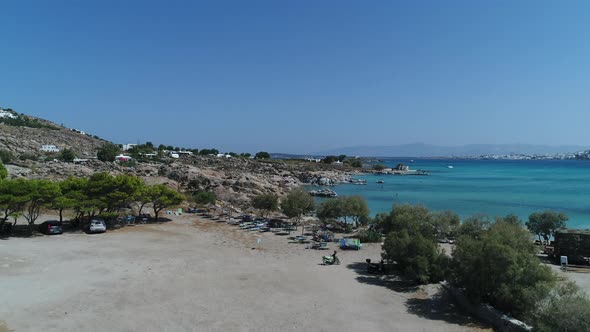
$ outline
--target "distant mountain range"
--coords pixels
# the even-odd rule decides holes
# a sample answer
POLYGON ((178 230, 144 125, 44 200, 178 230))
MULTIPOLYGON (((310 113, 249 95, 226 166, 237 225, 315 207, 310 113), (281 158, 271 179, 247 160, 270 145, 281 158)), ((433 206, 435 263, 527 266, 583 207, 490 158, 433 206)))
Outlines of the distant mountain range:
POLYGON ((355 146, 316 152, 312 155, 337 155, 344 154, 350 156, 373 157, 451 157, 493 155, 522 154, 528 155, 543 154, 566 153, 588 150, 588 146, 565 145, 561 146, 554 146, 523 144, 474 144, 459 146, 441 146, 422 143, 413 143, 411 144, 384 146, 355 146))

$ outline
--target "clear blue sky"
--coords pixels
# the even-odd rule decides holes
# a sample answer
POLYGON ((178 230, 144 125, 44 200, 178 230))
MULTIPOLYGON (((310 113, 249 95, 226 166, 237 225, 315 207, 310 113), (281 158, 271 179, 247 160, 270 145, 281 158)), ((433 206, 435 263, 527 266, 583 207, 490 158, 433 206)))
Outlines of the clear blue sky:
POLYGON ((262 151, 303 153, 353 145, 389 145, 416 142, 446 145, 482 143, 588 144, 590 134, 590 1, 258 1, 73 1, 4 1, 0 7, 0 105, 90 132, 118 143, 142 141, 190 147, 216 147, 223 151, 249 152, 262 151))

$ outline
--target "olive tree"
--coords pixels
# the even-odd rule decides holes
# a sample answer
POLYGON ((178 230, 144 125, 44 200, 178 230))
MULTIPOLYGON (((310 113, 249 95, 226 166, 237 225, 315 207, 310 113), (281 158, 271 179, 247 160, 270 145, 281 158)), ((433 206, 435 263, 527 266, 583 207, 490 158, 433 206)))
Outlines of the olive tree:
MULTIPOLYGON (((281 211, 289 218, 295 218, 295 221, 299 223, 301 220, 302 216, 313 211, 315 208, 315 200, 308 192, 301 188, 298 188, 291 191, 287 196, 282 199, 281 204, 281 211)), ((302 231, 303 233, 303 226, 302 231)))
POLYGON ((278 209, 278 197, 273 194, 262 194, 256 196, 252 198, 251 202, 252 206, 260 211, 263 217, 265 216, 265 212, 269 213, 278 209))
POLYGON ((559 228, 565 228, 566 222, 569 218, 564 213, 547 210, 545 211, 532 213, 529 217, 529 219, 526 225, 529 230, 530 231, 538 236, 539 240, 543 239, 547 243, 559 228))

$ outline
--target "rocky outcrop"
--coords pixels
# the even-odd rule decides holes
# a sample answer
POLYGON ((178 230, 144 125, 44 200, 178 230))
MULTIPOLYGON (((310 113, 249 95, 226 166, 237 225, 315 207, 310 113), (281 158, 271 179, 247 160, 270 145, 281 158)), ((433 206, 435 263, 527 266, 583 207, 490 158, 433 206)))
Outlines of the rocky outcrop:
POLYGON ((326 171, 312 173, 308 172, 299 175, 299 180, 303 183, 312 185, 325 186, 331 186, 336 185, 342 183, 347 183, 351 181, 351 176, 348 172, 326 171))
POLYGON ((147 184, 166 183, 180 190, 189 193, 200 191, 214 191, 218 198, 237 206, 247 206, 251 197, 265 193, 275 194, 279 196, 285 195, 294 188, 303 185, 319 185, 326 186, 349 182, 353 171, 341 169, 329 169, 324 166, 313 169, 309 163, 301 162, 263 161, 235 158, 226 159, 222 158, 193 156, 163 163, 139 163, 133 167, 123 167, 115 163, 110 163, 93 160, 83 164, 77 164, 54 161, 45 162, 33 161, 19 161, 18 165, 9 165, 9 173, 11 177, 44 178, 59 180, 70 176, 81 177, 87 177, 97 172, 108 172, 114 175, 119 174, 131 174, 141 177, 147 184))

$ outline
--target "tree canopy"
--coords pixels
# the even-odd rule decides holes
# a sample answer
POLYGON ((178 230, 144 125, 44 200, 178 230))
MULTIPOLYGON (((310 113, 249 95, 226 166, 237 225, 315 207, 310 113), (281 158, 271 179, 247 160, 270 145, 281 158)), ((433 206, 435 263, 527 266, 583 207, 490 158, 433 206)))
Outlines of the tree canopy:
POLYGON ((366 224, 369 219, 369 215, 370 211, 364 197, 358 196, 343 196, 325 200, 318 206, 317 216, 322 220, 335 219, 333 220, 343 219, 346 224, 349 218, 356 224, 366 224))
POLYGON ((389 215, 383 214, 377 217, 377 227, 387 234, 383 245, 384 257, 391 261, 395 261, 399 269, 409 278, 421 283, 436 282, 444 278, 448 268, 448 258, 437 245, 437 232, 432 215, 423 205, 395 205, 389 215))
POLYGON ((154 217, 157 222, 158 217, 161 210, 180 204, 184 200, 184 196, 173 189, 163 184, 162 184, 149 187, 148 191, 148 196, 151 200, 152 208, 154 212, 154 217))
POLYGON ((27 195, 22 198, 26 200, 25 209, 23 215, 28 222, 31 229, 40 213, 40 209, 45 206, 49 206, 55 198, 59 196, 59 186, 54 182, 47 180, 28 180, 20 182, 21 188, 27 195))
POLYGON ((295 218, 298 222, 302 216, 313 211, 315 208, 315 200, 308 192, 301 188, 298 188, 293 190, 282 199, 281 204, 281 209, 284 214, 289 218, 295 218))
POLYGON ((320 161, 323 163, 330 164, 338 160, 338 158, 337 156, 329 155, 331 156, 327 156, 320 161))
POLYGON ((75 152, 74 154, 73 150, 69 149, 66 148, 61 151, 59 155, 60 160, 64 161, 65 162, 73 162, 76 157, 75 152))
POLYGON ((264 151, 260 151, 255 154, 255 158, 258 159, 270 159, 270 157, 271 157, 269 153, 264 151))
POLYGON ((217 199, 216 194, 210 191, 199 191, 194 193, 192 197, 197 204, 205 205, 208 204, 215 204, 215 203, 217 199))
POLYGON ((199 151, 199 155, 205 155, 203 156, 212 155, 216 155, 220 152, 216 149, 202 149, 199 151))
POLYGON ((267 213, 278 210, 278 197, 273 194, 262 194, 256 196, 252 198, 251 203, 253 208, 260 210, 263 217, 265 216, 265 212, 267 213))
POLYGON ((360 168, 362 167, 362 162, 361 160, 357 158, 352 158, 354 159, 348 159, 347 162, 351 167, 360 168))
POLYGON ((119 154, 120 150, 119 147, 113 144, 108 143, 99 148, 97 152, 97 157, 100 161, 111 162, 115 161, 115 157, 119 154))
POLYGON ((372 168, 377 171, 381 171, 385 169, 386 167, 385 165, 379 164, 375 164, 377 165, 373 165, 372 168))
POLYGON ((499 309, 517 316, 523 315, 534 309, 536 303, 544 297, 555 283, 555 276, 547 266, 542 265, 530 240, 530 236, 525 229, 509 221, 498 220, 487 228, 482 227, 475 231, 472 227, 470 232, 460 235, 453 253, 453 265, 451 281, 458 286, 464 288, 467 296, 474 301, 489 303, 499 309))
POLYGON ((565 227, 567 219, 569 219, 564 213, 547 210, 545 211, 532 213, 529 217, 529 219, 526 223, 527 228, 533 233, 539 237, 539 240, 544 239, 547 243, 557 230, 565 227))

